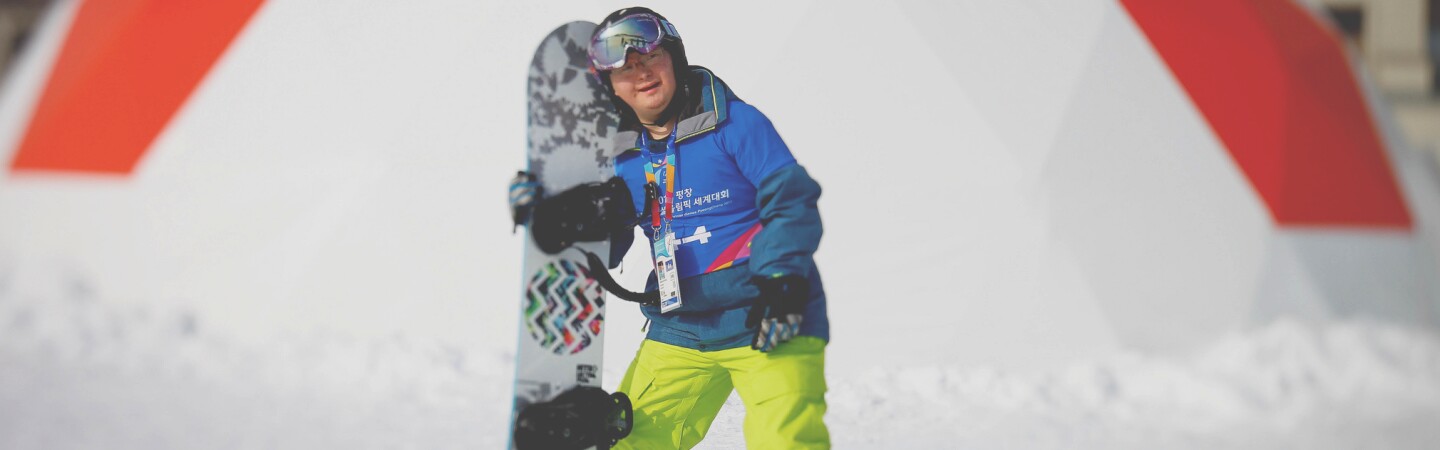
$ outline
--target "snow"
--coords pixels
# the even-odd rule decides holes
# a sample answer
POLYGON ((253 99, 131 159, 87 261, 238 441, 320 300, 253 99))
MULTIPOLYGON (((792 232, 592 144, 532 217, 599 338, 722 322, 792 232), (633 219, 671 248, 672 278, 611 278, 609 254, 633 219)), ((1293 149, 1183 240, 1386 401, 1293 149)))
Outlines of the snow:
MULTIPOLYGON (((98 302, 82 287, 48 298, 0 291, 0 409, 0 449, 323 448, 502 448, 513 364, 511 342, 458 346, 397 336, 382 338, 315 332, 256 343, 230 339, 206 326, 212 318, 194 312, 98 302)), ((878 367, 859 372, 830 374, 828 425, 838 448, 1425 448, 1440 436, 1433 424, 1440 418, 1440 337, 1432 331, 1364 321, 1305 322, 1283 319, 1249 332, 1235 333, 1193 354, 1161 357, 1130 353, 1056 369, 1022 373, 970 365, 925 365, 878 367)), ((700 449, 743 448, 743 408, 733 396, 700 449)))
POLYGON ((369 340, 322 333, 282 336, 270 343, 244 344, 208 331, 205 319, 190 312, 114 307, 79 296, 60 300, 3 298, 0 308, 0 405, 0 448, 503 448, 514 356, 497 348, 457 348, 430 342, 414 342, 402 336, 369 340))
POLYGON ((1435 418, 1440 399, 1440 347, 1432 334, 1371 323, 1304 324, 1281 320, 1250 333, 1233 335, 1197 354, 1182 358, 1151 358, 1132 354, 1033 375, 1018 376, 990 370, 955 367, 917 367, 887 370, 878 368, 858 377, 843 377, 832 385, 833 419, 868 448, 903 441, 899 448, 950 446, 985 448, 1016 446, 1027 448, 1271 448, 1294 446, 1330 448, 1418 448, 1437 437, 1434 431, 1414 426, 1435 418))

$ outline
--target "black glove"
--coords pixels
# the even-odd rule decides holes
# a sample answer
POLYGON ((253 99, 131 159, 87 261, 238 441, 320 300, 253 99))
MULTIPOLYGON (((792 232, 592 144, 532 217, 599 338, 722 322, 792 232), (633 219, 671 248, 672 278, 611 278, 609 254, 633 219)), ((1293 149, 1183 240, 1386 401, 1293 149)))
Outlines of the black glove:
POLYGON ((509 202, 513 221, 512 234, 518 226, 528 222, 535 204, 541 200, 542 188, 533 174, 525 171, 519 171, 511 181, 509 189, 509 202))
POLYGON ((767 352, 798 335, 803 317, 804 308, 809 298, 809 283, 805 278, 795 275, 783 275, 775 277, 752 277, 751 282, 759 288, 760 293, 749 313, 746 322, 747 328, 756 329, 756 334, 752 342, 752 349, 767 352))

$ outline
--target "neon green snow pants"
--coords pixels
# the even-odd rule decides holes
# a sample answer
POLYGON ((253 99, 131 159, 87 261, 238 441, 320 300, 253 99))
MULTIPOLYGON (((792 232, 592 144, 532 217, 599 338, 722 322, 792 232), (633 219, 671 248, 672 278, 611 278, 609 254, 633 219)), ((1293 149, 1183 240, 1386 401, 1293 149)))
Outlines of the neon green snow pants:
POLYGON ((709 352, 703 352, 649 340, 644 340, 618 389, 630 397, 635 408, 633 432, 617 444, 616 449, 690 449, 701 441, 733 389, 738 392, 745 406, 744 433, 747 449, 830 449, 828 429, 822 420, 827 408, 824 397, 826 386, 823 372, 825 340, 801 335, 768 353, 759 352, 747 347, 709 352))

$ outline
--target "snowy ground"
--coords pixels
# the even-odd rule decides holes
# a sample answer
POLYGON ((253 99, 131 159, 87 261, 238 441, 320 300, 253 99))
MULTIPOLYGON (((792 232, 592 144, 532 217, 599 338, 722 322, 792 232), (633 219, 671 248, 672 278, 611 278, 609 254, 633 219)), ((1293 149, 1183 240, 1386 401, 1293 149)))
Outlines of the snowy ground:
MULTIPOLYGON (((206 318, 190 313, 115 306, 74 294, 65 299, 20 298, 0 294, 0 449, 375 448, 502 448, 512 367, 508 348, 458 347, 403 338, 361 339, 319 334, 287 336, 268 343, 231 341, 207 329, 206 318)), ((1307 324, 1283 320, 1253 332, 1235 335, 1189 357, 1156 359, 1130 355, 1050 371, 1020 375, 972 367, 877 367, 862 373, 832 373, 828 421, 838 448, 1432 448, 1440 437, 1440 338, 1436 334, 1372 323, 1307 324)), ((742 448, 741 409, 733 397, 703 448, 742 448)))

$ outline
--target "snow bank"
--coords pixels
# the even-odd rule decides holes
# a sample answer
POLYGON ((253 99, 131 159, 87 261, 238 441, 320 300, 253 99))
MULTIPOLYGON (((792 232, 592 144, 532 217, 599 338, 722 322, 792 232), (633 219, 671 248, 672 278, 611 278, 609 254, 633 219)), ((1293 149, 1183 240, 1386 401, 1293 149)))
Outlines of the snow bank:
MULTIPOLYGON (((121 306, 90 300, 80 288, 59 299, 0 294, 0 429, 0 448, 502 448, 513 361, 509 342, 464 345, 418 341, 400 335, 379 339, 313 332, 257 343, 230 340, 209 330, 206 318, 187 311, 121 306)), ((876 367, 862 373, 831 373, 828 421, 838 448, 1423 448, 1440 437, 1440 339, 1434 332, 1368 322, 1307 323, 1282 320, 1250 332, 1237 333, 1189 356, 1158 358, 1131 354, 1047 372, 1020 374, 963 366, 876 367)), ((701 448, 741 448, 743 407, 733 398, 701 448)))
POLYGON ((281 336, 266 343, 234 340, 209 330, 206 319, 190 311, 120 306, 90 300, 81 292, 61 300, 0 296, 0 406, 0 449, 54 448, 503 448, 513 359, 510 349, 471 347, 413 340, 403 336, 359 339, 342 334, 319 332, 281 336))
POLYGON ((1152 358, 1133 354, 1041 374, 1014 375, 992 370, 957 367, 876 368, 858 376, 834 375, 830 395, 832 429, 838 442, 852 447, 935 448, 941 447, 1100 448, 1423 448, 1440 436, 1430 425, 1440 414, 1440 341, 1434 333, 1371 323, 1308 324, 1283 319, 1253 332, 1232 335, 1196 354, 1178 358, 1152 358))

